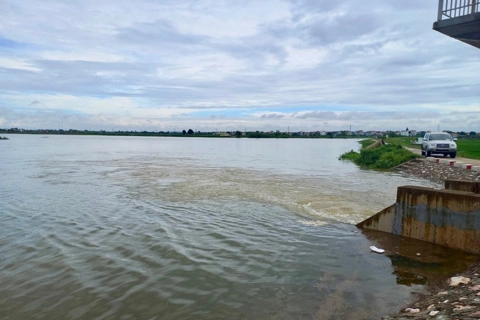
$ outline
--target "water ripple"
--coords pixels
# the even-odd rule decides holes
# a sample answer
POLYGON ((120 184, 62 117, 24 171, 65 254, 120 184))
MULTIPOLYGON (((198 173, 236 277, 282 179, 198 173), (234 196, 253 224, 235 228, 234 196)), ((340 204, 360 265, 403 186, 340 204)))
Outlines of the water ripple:
POLYGON ((374 173, 364 173, 347 164, 335 162, 337 155, 330 159, 327 150, 337 150, 344 145, 351 149, 352 142, 290 141, 248 141, 185 139, 138 139, 99 137, 53 137, 41 140, 25 135, 18 140, 22 147, 11 144, 2 153, 0 196, 0 218, 2 222, 0 237, 0 278, 2 285, 0 300, 0 318, 8 319, 310 319, 341 283, 352 284, 344 294, 346 311, 375 309, 380 313, 395 309, 418 288, 397 286, 389 257, 368 255, 369 240, 355 232, 352 224, 391 203, 390 193, 403 178, 374 173), (299 158, 306 150, 312 157, 299 158), (376 295, 364 288, 375 288, 376 295), (329 165, 320 166, 319 160, 329 165))

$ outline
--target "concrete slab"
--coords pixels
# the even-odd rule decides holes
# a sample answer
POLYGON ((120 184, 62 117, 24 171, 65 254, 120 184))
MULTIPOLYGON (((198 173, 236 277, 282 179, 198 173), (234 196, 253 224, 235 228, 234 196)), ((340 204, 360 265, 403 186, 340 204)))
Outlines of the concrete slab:
MULTIPOLYGON (((471 164, 474 166, 480 166, 480 160, 467 158, 461 157, 457 157, 453 159, 448 157, 444 157, 440 156, 440 159, 449 159, 457 161, 455 162, 467 163, 471 164)), ((419 155, 421 154, 421 150, 420 149, 412 148, 405 148, 408 149, 410 151, 419 155)), ((428 157, 431 158, 436 158, 434 157, 428 157)), ((424 158, 427 159, 429 158, 424 158)))
POLYGON ((457 162, 454 160, 452 160, 448 158, 442 158, 441 160, 440 158, 440 163, 451 166, 452 166, 457 162))

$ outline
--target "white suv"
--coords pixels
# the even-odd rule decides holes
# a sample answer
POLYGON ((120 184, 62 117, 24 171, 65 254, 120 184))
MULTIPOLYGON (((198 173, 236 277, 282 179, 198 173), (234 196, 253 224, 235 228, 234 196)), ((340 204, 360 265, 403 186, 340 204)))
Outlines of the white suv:
POLYGON ((429 156, 432 154, 442 154, 445 156, 450 155, 450 158, 455 158, 457 151, 457 146, 454 140, 450 134, 446 132, 432 132, 430 133, 426 133, 423 139, 422 145, 421 147, 422 151, 422 155, 429 156))

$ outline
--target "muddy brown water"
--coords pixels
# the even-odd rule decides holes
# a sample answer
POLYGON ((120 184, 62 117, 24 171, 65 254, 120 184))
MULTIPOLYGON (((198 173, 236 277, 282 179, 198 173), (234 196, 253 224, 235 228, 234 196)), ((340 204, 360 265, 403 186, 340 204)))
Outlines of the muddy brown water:
POLYGON ((9 135, 10 139, 1 144, 0 218, 2 229, 0 236, 0 318, 6 319, 309 319, 377 317, 397 311, 424 290, 429 280, 443 277, 477 260, 474 256, 432 245, 382 234, 360 232, 354 224, 395 202, 396 187, 403 185, 432 185, 428 182, 399 174, 361 170, 351 163, 337 160, 339 155, 359 146, 355 140, 317 139, 223 139, 9 135), (370 245, 386 248, 385 255, 374 254, 368 249, 370 245))

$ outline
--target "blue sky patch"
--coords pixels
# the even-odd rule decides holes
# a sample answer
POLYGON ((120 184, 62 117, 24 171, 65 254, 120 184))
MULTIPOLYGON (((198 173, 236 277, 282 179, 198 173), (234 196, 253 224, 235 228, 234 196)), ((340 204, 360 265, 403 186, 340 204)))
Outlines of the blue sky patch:
POLYGON ((9 39, 4 38, 0 37, 0 47, 7 48, 16 48, 20 46, 20 44, 16 42, 9 39))

